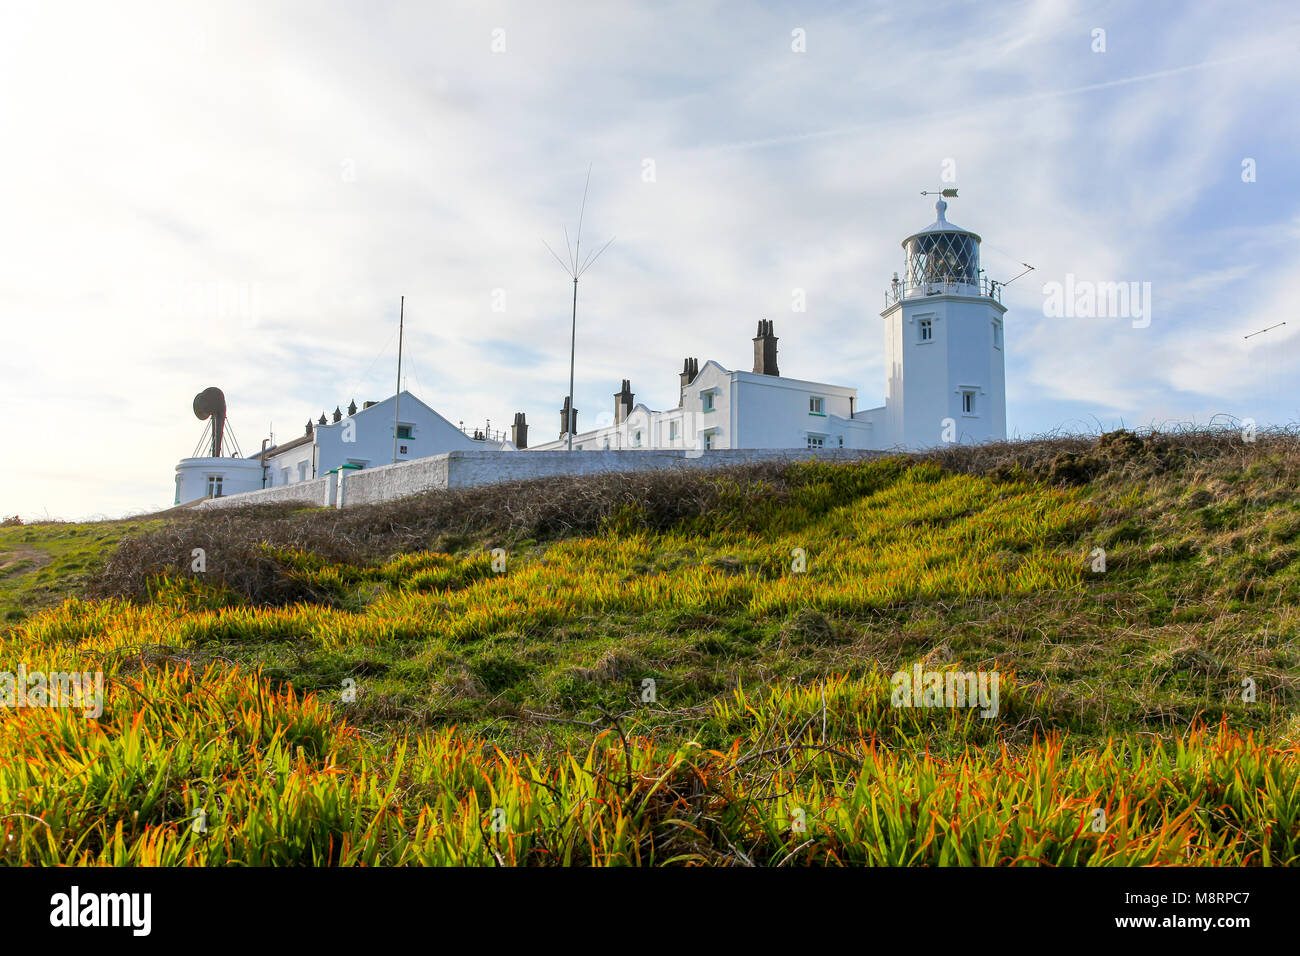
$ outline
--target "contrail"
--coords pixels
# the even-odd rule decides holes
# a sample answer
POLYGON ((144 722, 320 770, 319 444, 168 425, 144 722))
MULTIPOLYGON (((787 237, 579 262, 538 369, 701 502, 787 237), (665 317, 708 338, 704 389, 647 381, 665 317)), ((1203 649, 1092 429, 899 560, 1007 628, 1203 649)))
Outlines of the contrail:
POLYGON ((1258 61, 1296 52, 1293 48, 1280 48, 1266 53, 1255 52, 1064 89, 1007 97, 970 108, 940 110, 924 114, 911 114, 843 127, 717 144, 685 148, 672 151, 683 153, 757 149, 819 139, 848 135, 883 126, 954 116, 967 117, 1025 103, 1079 95, 1105 89, 1135 84, 1190 72, 1204 70, 1244 60, 1258 61))

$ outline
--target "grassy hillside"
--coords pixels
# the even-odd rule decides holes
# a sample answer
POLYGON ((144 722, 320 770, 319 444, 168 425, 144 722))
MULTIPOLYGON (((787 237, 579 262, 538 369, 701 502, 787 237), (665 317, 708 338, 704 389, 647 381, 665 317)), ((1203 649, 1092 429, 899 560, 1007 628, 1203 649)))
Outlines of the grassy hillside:
POLYGON ((81 597, 13 622, 0 636, 7 669, 105 671, 109 697, 98 721, 67 709, 23 708, 0 717, 0 825, 6 862, 479 863, 1294 863, 1300 856, 1300 720, 1297 716, 1297 600, 1300 596, 1300 441, 1279 433, 1245 445, 1235 433, 1136 436, 1120 433, 837 465, 754 466, 713 473, 664 472, 453 491, 342 512, 269 508, 182 513, 125 538, 81 597), (889 676, 919 663, 925 671, 995 671, 1001 678, 998 712, 893 706, 889 676))
POLYGON ((16 622, 38 610, 79 594, 110 553, 123 538, 150 526, 149 520, 134 520, 79 523, 65 522, 43 522, 28 524, 0 523, 0 622, 16 622))

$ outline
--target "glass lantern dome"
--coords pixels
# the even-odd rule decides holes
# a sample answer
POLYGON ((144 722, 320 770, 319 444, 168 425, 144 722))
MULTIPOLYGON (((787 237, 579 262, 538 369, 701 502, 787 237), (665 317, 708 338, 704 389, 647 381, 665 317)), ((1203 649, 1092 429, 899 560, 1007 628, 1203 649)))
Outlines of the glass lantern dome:
POLYGON ((962 292, 967 285, 979 295, 980 279, 979 250, 980 236, 947 221, 945 217, 947 203, 941 199, 936 203, 937 219, 935 223, 906 239, 902 244, 907 254, 903 296, 931 294, 944 291, 962 292))

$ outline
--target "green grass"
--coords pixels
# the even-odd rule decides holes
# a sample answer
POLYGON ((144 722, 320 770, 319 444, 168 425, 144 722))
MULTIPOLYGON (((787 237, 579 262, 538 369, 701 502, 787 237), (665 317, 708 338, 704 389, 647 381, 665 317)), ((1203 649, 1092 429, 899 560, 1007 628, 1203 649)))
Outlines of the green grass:
POLYGON ((145 521, 82 522, 51 522, 0 526, 0 622, 16 622, 43 608, 80 593, 89 579, 123 538, 149 527, 152 523, 145 521))
MULTIPOLYGON (((0 633, 5 667, 101 669, 109 676, 109 704, 98 722, 62 710, 26 709, 0 719, 0 803, 26 815, 7 818, 10 862, 369 863, 812 863, 1293 864, 1300 839, 1300 654, 1300 509, 1294 453, 1216 447, 1188 463, 1128 442, 1108 461, 1071 457, 1092 479, 1056 487, 1019 464, 983 471, 899 458, 850 466, 805 464, 759 479, 699 478, 702 506, 662 520, 653 497, 614 498, 599 520, 541 536, 485 526, 375 559, 304 550, 289 531, 338 518, 327 511, 243 524, 168 524, 141 531, 124 555, 148 578, 145 601, 75 599, 24 617, 0 633), (890 703, 889 676, 918 662, 927 670, 994 670, 1002 676, 999 713, 989 720, 962 708, 901 709, 890 703), (150 569, 185 566, 197 540, 215 556, 204 574, 150 569), (211 826, 201 835, 188 825, 201 805, 211 826), (1105 548, 1105 572, 1093 571, 1095 548, 1105 548)), ((80 535, 88 560, 102 542, 80 535)), ((57 545, 76 558, 78 534, 57 545)))

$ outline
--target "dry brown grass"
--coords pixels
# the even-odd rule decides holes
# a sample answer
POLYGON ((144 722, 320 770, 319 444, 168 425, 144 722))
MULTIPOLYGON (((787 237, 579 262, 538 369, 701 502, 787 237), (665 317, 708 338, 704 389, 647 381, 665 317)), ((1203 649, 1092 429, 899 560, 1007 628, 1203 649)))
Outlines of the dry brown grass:
MULTIPOLYGON (((290 504, 178 511, 160 527, 126 539, 91 583, 90 595, 147 598, 149 581, 159 574, 189 570, 193 549, 203 548, 210 576, 256 602, 277 604, 295 600, 327 600, 285 574, 278 552, 307 552, 327 562, 365 565, 399 554, 425 550, 452 551, 471 542, 493 546, 595 533, 613 519, 621 526, 660 530, 735 503, 737 490, 756 497, 786 497, 802 480, 798 467, 787 463, 762 463, 705 471, 668 469, 556 479, 541 479, 427 493, 389 502, 344 509, 306 509, 290 504)), ((953 472, 1066 485, 1091 485, 1109 517, 1157 521, 1170 502, 1186 494, 1199 495, 1207 504, 1249 496, 1251 502, 1288 499, 1300 484, 1300 434, 1289 430, 1263 431, 1249 444, 1231 428, 1138 433, 1123 431, 1094 436, 1061 436, 977 446, 955 446, 907 457, 914 461, 929 461, 953 472), (1124 490, 1141 488, 1143 501, 1125 499, 1124 490)), ((1279 542, 1268 552, 1280 561, 1287 544, 1279 542)), ((1261 547, 1252 540, 1238 546, 1261 547)))

